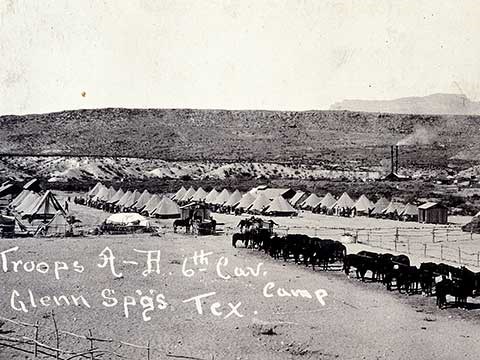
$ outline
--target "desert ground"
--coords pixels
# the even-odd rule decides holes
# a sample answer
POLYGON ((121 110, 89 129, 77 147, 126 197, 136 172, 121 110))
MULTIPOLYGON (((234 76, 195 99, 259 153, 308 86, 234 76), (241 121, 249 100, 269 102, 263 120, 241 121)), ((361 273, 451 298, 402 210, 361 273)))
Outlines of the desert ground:
MULTIPOLYGON (((27 323, 40 322, 38 341, 55 346, 52 309, 59 329, 86 336, 90 329, 94 337, 115 340, 107 343, 95 343, 96 347, 112 351, 103 355, 103 359, 117 359, 113 352, 129 359, 147 359, 145 350, 124 345, 118 341, 144 346, 151 341, 151 359, 375 359, 477 359, 480 348, 477 339, 480 315, 476 302, 471 299, 471 310, 451 308, 440 310, 436 308, 434 298, 389 292, 381 285, 349 278, 338 269, 325 272, 273 259, 256 250, 231 247, 229 229, 238 221, 238 217, 216 214, 217 219, 227 231, 222 235, 198 237, 171 231, 172 220, 157 221, 159 234, 110 235, 69 238, 34 238, 1 240, 1 252, 18 246, 17 252, 5 253, 7 272, 2 271, 0 298, 1 317, 27 323), (145 274, 147 255, 134 250, 160 250, 159 271, 145 274), (15 271, 12 260, 46 262, 50 270, 43 274, 36 270, 29 272, 21 265, 15 271), (114 267, 98 267, 105 261, 100 255, 107 247, 112 251, 114 267), (53 296, 67 295, 71 305, 55 305, 53 296), (68 269, 54 271, 55 261, 67 264, 68 269), (209 263, 194 260, 193 256, 203 252, 209 263), (70 295, 83 296, 79 306, 73 305, 70 295), (49 306, 41 306, 43 296, 50 296, 49 306), (148 298, 151 293, 155 308, 149 311, 148 298), (284 296, 292 290, 304 290, 295 296, 284 296), (36 307, 33 307, 28 290, 32 293, 36 307), (12 303, 12 294, 15 289, 18 293, 12 303), (202 295, 201 300, 189 300, 202 295)), ((99 210, 73 205, 70 211, 83 221, 83 226, 100 222, 109 215, 99 210)), ((6 322, 0 328, 0 335, 15 338, 34 337, 33 329, 6 322)), ((90 342, 61 333, 59 348, 73 351, 89 349, 90 342)), ((305 214, 300 219, 276 218, 283 228, 299 224, 312 227, 315 223, 313 215, 305 214)), ((0 359, 19 359, 32 356, 0 346, 0 359)), ((372 247, 362 244, 348 244, 349 253, 372 247)), ((415 263, 425 260, 420 256, 413 255, 411 260, 415 263)), ((387 221, 381 224, 388 228, 391 224, 387 221)), ((356 219, 339 219, 350 223, 356 219)))

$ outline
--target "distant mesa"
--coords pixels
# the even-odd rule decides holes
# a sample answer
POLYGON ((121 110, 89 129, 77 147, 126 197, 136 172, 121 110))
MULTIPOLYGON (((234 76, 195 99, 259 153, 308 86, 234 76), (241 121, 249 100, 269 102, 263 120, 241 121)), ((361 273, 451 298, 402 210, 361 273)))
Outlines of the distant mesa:
POLYGON ((423 97, 408 97, 391 100, 344 100, 331 105, 330 110, 341 110, 371 112, 392 113, 411 114, 428 114, 463 115, 476 115, 480 114, 480 102, 473 102, 464 95, 458 94, 435 94, 423 97))

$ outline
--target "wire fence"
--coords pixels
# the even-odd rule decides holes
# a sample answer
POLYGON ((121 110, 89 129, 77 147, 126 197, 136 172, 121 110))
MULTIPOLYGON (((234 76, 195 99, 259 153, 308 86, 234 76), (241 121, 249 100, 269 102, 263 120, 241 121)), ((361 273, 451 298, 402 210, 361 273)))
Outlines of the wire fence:
POLYGON ((368 245, 377 248, 409 254, 433 258, 442 261, 448 261, 463 265, 468 265, 480 267, 480 235, 461 231, 460 227, 453 226, 443 227, 379 228, 358 228, 336 227, 318 227, 292 226, 290 227, 277 227, 277 232, 282 235, 300 233, 315 237, 326 238, 342 241, 347 241, 368 245))
POLYGON ((0 316, 0 321, 14 326, 15 331, 0 331, 0 346, 18 352, 30 354, 32 359, 49 359, 64 360, 83 359, 94 360, 103 359, 107 356, 112 359, 144 359, 148 360, 165 359, 175 359, 214 360, 214 354, 208 359, 187 355, 174 354, 152 345, 150 340, 145 341, 145 345, 135 344, 120 340, 98 336, 94 336, 91 328, 83 335, 64 330, 58 328, 53 310, 48 317, 52 320, 50 325, 36 321, 32 324, 0 316), (71 338, 79 349, 75 351, 67 338, 71 338), (22 332, 21 328, 26 330, 27 334, 13 336, 10 334, 22 332), (42 337, 51 339, 48 343, 42 337))

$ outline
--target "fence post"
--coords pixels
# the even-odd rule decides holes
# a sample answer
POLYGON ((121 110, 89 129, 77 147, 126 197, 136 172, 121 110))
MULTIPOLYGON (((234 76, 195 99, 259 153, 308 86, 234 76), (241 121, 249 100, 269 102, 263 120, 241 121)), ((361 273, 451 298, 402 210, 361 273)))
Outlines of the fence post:
POLYGON ((394 248, 396 252, 397 250, 397 246, 399 235, 399 231, 397 227, 396 229, 394 243, 394 248))
POLYGON ((367 233, 367 244, 371 243, 370 242, 370 234, 371 230, 369 229, 367 233))
POLYGON ((440 259, 443 260, 443 244, 441 244, 440 249, 440 259))
POLYGON ((449 229, 447 226, 446 231, 446 241, 448 244, 449 239, 448 241, 448 235, 449 229))
POLYGON ((432 233, 432 242, 435 243, 435 228, 433 228, 432 233))
POLYGON ((88 332, 89 332, 89 336, 88 338, 90 342, 90 358, 91 360, 95 360, 94 355, 94 344, 93 337, 91 329, 89 329, 88 332))
POLYGON ((459 246, 458 250, 459 264, 461 264, 461 249, 459 246))
MULTIPOLYGON (((59 349, 60 349, 59 336, 58 329, 55 317, 54 311, 52 309, 52 318, 54 326, 56 343, 56 348, 59 349)), ((56 357, 54 357, 58 360, 60 356, 60 354, 58 350, 56 352, 56 357)))
POLYGON ((147 344, 147 360, 150 360, 150 341, 148 341, 147 344))
POLYGON ((355 233, 355 243, 358 243, 358 228, 355 233))
POLYGON ((477 252, 477 267, 480 267, 480 252, 477 252))
POLYGON ((38 342, 39 324, 39 320, 36 320, 35 325, 35 331, 34 338, 35 340, 33 345, 34 347, 34 359, 36 359, 38 355, 38 347, 37 340, 38 342))
POLYGON ((424 255, 426 258, 427 254, 427 245, 425 242, 424 247, 424 255))

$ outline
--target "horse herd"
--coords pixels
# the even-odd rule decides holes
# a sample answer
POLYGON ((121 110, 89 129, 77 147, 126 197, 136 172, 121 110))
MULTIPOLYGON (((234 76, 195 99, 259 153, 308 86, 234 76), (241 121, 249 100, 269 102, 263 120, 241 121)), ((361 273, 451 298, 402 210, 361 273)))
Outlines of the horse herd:
POLYGON ((467 307, 467 298, 480 295, 480 273, 475 273, 464 267, 455 267, 442 263, 424 262, 419 267, 411 265, 410 260, 407 255, 395 255, 388 253, 379 253, 368 251, 361 251, 356 254, 348 254, 345 245, 338 241, 329 239, 322 239, 301 234, 289 234, 281 237, 267 229, 260 228, 232 234, 232 246, 236 247, 240 240, 246 248, 262 250, 273 258, 288 261, 293 259, 296 264, 302 264, 327 271, 334 268, 343 270, 348 277, 353 269, 357 278, 364 282, 366 278, 372 281, 381 282, 389 291, 394 290, 411 295, 422 293, 427 296, 436 296, 437 305, 441 308, 447 306, 447 294, 455 298, 454 306, 467 307))

